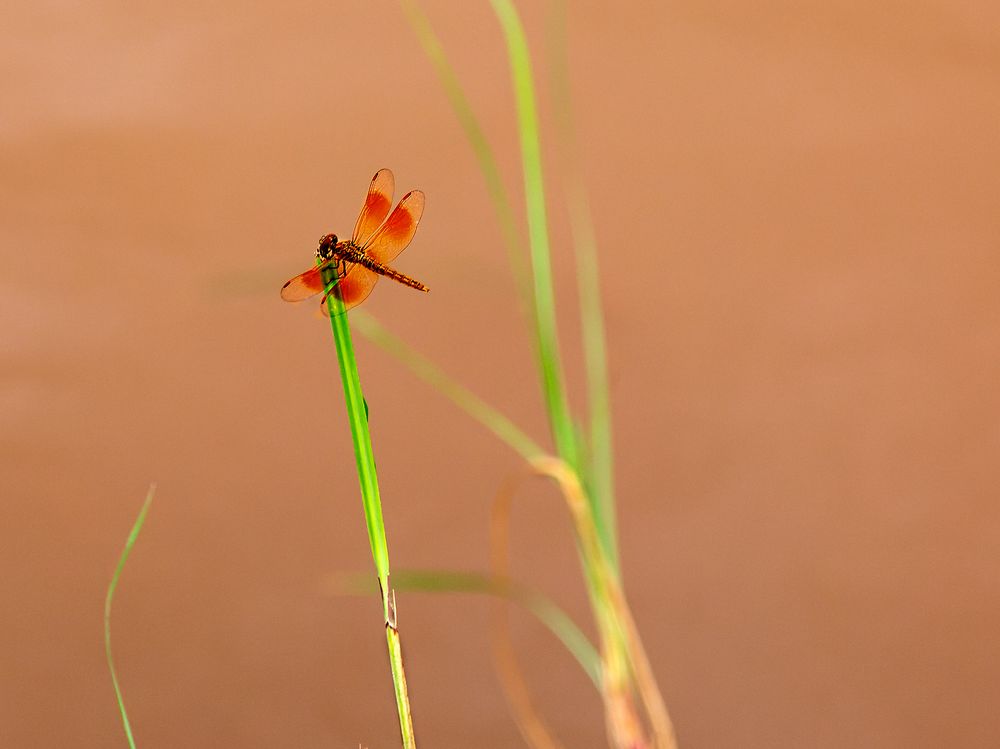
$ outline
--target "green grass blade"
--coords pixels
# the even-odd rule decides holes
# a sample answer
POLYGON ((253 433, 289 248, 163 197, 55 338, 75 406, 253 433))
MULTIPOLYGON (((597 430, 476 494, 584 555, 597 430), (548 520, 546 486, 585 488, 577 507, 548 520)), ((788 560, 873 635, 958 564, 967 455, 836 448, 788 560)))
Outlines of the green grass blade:
POLYGON ((566 395, 558 342, 553 281, 541 160, 540 138, 531 61, 524 32, 516 9, 509 0, 490 0, 501 25, 507 46, 516 101, 521 148, 529 242, 534 289, 536 336, 545 400, 557 453, 571 466, 578 467, 578 449, 566 395))
POLYGON ((414 0, 401 0, 402 6, 418 40, 435 69, 457 118, 473 150, 485 179, 489 195, 495 209, 521 301, 527 309, 531 309, 531 290, 527 269, 521 250, 525 242, 519 229, 492 150, 478 121, 462 89, 455 71, 449 62, 442 46, 426 16, 414 0))
MULTIPOLYGON (((397 589, 418 592, 441 593, 467 593, 491 595, 504 598, 524 608, 536 617, 568 650, 599 689, 601 685, 601 662, 599 654, 589 640, 567 614, 546 596, 528 587, 514 583, 504 583, 481 573, 419 570, 407 570, 394 572, 393 581, 397 589)), ((353 592, 369 592, 371 587, 370 578, 357 574, 340 577, 343 582, 342 587, 353 592)))
POLYGON ((394 626, 386 625, 386 632, 387 645, 391 671, 394 676, 394 681, 397 710, 400 720, 401 737, 404 749, 415 749, 416 745, 407 687, 405 678, 396 678, 397 675, 402 676, 404 672, 401 643, 398 629, 394 626))
MULTIPOLYGON (((522 148, 533 278, 532 294, 521 294, 532 300, 536 340, 544 393, 551 427, 559 454, 572 465, 577 465, 578 451, 565 394, 557 341, 551 267, 548 248, 548 236, 540 158, 540 149, 529 56, 517 15, 510 3, 496 0, 492 3, 501 21, 508 43, 517 99, 522 148)), ((520 289, 522 285, 518 249, 520 244, 511 209, 492 152, 463 92, 456 75, 426 17, 414 0, 401 0, 416 35, 436 69, 457 116, 478 158, 499 217, 520 289)))
POLYGON ((466 413, 481 424, 526 460, 530 461, 543 454, 542 448, 505 416, 463 386, 452 379, 426 358, 391 333, 372 316, 360 310, 352 312, 355 328, 364 336, 400 361, 416 375, 453 402, 466 413))
POLYGON ((584 183, 572 107, 566 34, 566 0, 554 0, 549 4, 548 27, 551 89, 558 132, 557 140, 563 154, 567 203, 576 258, 581 321, 588 400, 589 426, 588 430, 590 483, 600 509, 600 522, 605 527, 601 535, 612 564, 618 570, 617 530, 615 500, 611 412, 609 390, 605 327, 602 309, 596 234, 591 214, 589 199, 584 183))
POLYGON ((327 293, 327 308, 336 348, 354 449, 368 536, 380 586, 390 666, 398 713, 401 736, 404 749, 415 749, 416 743, 401 650, 399 633, 396 627, 395 594, 389 583, 389 557, 374 456, 369 428, 367 403, 363 396, 348 318, 342 301, 337 294, 327 293))
POLYGON ((111 637, 110 622, 112 602, 119 580, 128 558, 142 528, 155 493, 155 485, 151 485, 138 516, 133 525, 110 582, 106 596, 104 610, 104 643, 106 659, 125 733, 130 748, 135 749, 136 746, 130 722, 128 718, 119 681, 114 663, 111 646, 111 637))
POLYGON ((389 556, 376 469, 367 416, 367 405, 363 397, 348 317, 345 313, 342 300, 331 292, 327 297, 331 328, 333 333, 344 392, 347 414, 352 437, 365 519, 373 558, 383 593, 383 605, 385 617, 389 617, 388 596, 389 556))

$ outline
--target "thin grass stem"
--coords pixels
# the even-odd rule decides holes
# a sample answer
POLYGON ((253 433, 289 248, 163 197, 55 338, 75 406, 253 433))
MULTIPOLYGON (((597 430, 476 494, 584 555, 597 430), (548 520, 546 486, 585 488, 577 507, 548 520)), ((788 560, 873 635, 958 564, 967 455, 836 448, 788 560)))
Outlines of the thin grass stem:
POLYGON ((574 523, 583 553, 590 561, 595 577, 595 588, 603 605, 595 608, 596 620, 601 633, 605 683, 604 691, 609 732, 613 746, 632 746, 645 745, 639 738, 643 730, 634 708, 632 697, 633 687, 637 688, 653 733, 653 746, 657 749, 676 749, 676 739, 673 726, 646 656, 618 578, 602 545, 583 488, 575 471, 559 459, 543 458, 533 466, 539 473, 550 477, 559 485, 574 523))
MULTIPOLYGON (((502 580, 477 572, 459 572, 444 570, 397 570, 393 576, 394 588, 401 591, 436 593, 467 593, 488 595, 505 598, 529 612, 557 638, 575 658, 583 670, 599 690, 601 682, 600 656, 587 637, 567 614, 547 596, 534 589, 510 580, 502 580)), ((355 574, 336 577, 334 587, 336 591, 366 592, 370 591, 370 578, 355 574)))
POLYGON ((342 301, 336 293, 327 293, 327 307, 337 352, 349 423, 351 430, 367 529, 381 594, 390 665, 398 712, 403 749, 416 749, 412 717, 396 622, 395 597, 389 582, 390 574, 388 548, 380 499, 377 475, 367 415, 367 409, 360 382, 348 318, 342 301))
POLYGON ((417 376, 450 400, 466 413, 486 428, 527 461, 543 455, 544 451, 537 443, 505 416, 469 390, 451 378, 429 360, 390 332, 373 316, 361 310, 357 310, 353 313, 355 328, 364 336, 404 364, 417 376))
POLYGON ((617 575, 619 569, 611 414, 605 327, 602 307, 596 235, 581 166, 582 162, 574 120, 571 94, 566 33, 567 4, 565 0, 553 0, 549 4, 548 25, 550 87, 558 132, 557 143, 562 156, 567 204, 576 259, 589 421, 588 429, 590 482, 600 514, 603 541, 617 575))
POLYGON ((374 562, 383 594, 384 615, 388 617, 388 593, 389 557, 374 456, 368 423, 367 412, 360 381, 349 323, 342 302, 337 295, 330 293, 327 297, 331 328, 333 333, 344 392, 348 419, 352 437, 367 530, 374 562))
POLYGON ((425 14, 414 0, 401 0, 401 4, 418 40, 435 69, 451 105, 478 161, 486 183, 489 195, 495 209, 522 305, 527 309, 532 309, 531 298, 532 293, 527 268, 522 255, 524 240, 516 220, 492 150, 462 88, 455 71, 448 60, 442 45, 425 14))
POLYGON ((509 0, 489 0, 502 27, 507 46, 514 89, 522 156, 522 162, 535 308, 536 338, 545 401, 557 452, 571 466, 577 467, 579 453, 575 430, 567 400, 558 341, 553 280, 541 159, 540 137, 531 61, 524 32, 515 7, 509 0))
POLYGON ((126 543, 113 574, 106 595, 104 610, 104 643, 106 659, 110 674, 123 727, 130 749, 135 749, 136 746, 133 733, 123 700, 123 695, 112 655, 110 622, 113 599, 121 575, 131 551, 136 542, 145 521, 155 493, 155 485, 151 485, 148 491, 144 502, 127 538, 126 543))

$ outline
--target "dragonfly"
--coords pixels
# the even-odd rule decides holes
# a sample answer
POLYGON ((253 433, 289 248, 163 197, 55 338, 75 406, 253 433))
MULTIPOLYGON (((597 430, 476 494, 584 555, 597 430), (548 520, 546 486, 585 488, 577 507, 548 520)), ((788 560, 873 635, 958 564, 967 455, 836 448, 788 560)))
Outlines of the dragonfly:
POLYGON ((394 177, 390 169, 381 169, 374 176, 350 240, 339 240, 335 234, 327 234, 320 238, 316 254, 317 264, 286 282, 281 289, 281 298, 290 302, 302 301, 322 292, 321 309, 328 315, 327 297, 333 293, 342 301, 345 311, 365 301, 380 277, 384 276, 411 288, 427 292, 427 286, 389 265, 410 243, 423 213, 425 198, 423 191, 415 190, 407 193, 390 213, 394 189, 394 177))

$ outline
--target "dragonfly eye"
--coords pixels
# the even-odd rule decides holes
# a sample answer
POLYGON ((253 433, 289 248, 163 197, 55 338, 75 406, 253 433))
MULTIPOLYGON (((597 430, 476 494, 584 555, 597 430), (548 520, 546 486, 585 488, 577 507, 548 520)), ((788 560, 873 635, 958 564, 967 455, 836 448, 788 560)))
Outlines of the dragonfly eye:
POLYGON ((316 252, 317 257, 322 260, 329 260, 333 255, 334 248, 336 247, 338 241, 336 235, 328 234, 320 238, 319 242, 319 246, 316 252))

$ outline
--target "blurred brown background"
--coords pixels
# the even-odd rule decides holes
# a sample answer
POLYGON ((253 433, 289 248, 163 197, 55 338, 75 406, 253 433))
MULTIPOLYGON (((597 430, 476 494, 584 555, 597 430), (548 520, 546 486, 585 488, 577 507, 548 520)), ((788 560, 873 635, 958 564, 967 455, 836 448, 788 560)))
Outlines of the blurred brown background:
MULTIPOLYGON (((12 747, 124 747, 101 645, 102 595, 149 481, 161 489, 119 592, 113 630, 126 698, 141 747, 393 747, 398 736, 377 602, 326 595, 327 574, 372 569, 328 327, 307 309, 281 303, 282 281, 308 266, 320 233, 350 231, 372 172, 391 166, 401 192, 420 186, 429 196, 424 223, 398 266, 431 286, 429 297, 383 282, 365 308, 539 438, 546 438, 532 358, 485 185, 433 72, 395 3, 292 2, 259 10, 242 3, 55 2, 8 4, 0 43, 0 234, 2 238, 0 400, 0 745, 12 747)), ((986 2, 579 3, 571 8, 569 38, 575 103, 600 245, 610 346, 626 586, 684 747, 997 746, 1000 607, 998 457, 1000 6, 986 2)), ((514 455, 382 352, 359 340, 394 567, 485 570, 488 507, 498 483, 521 467, 514 455)), ((424 747, 519 746, 491 668, 487 600, 407 594, 398 602, 418 734, 424 747)), ((487 3, 425 2, 490 137, 519 207, 521 193, 512 97, 501 35, 487 3)), ((591 628, 565 516, 554 491, 542 484, 525 489, 515 517, 516 569, 591 628)), ((604 744, 599 699, 572 661, 534 621, 518 617, 515 634, 541 708, 569 747, 604 744)), ((564 352, 575 400, 582 391, 574 277, 550 109, 542 104, 564 352)), ((520 2, 545 96, 544 2, 520 2)))

